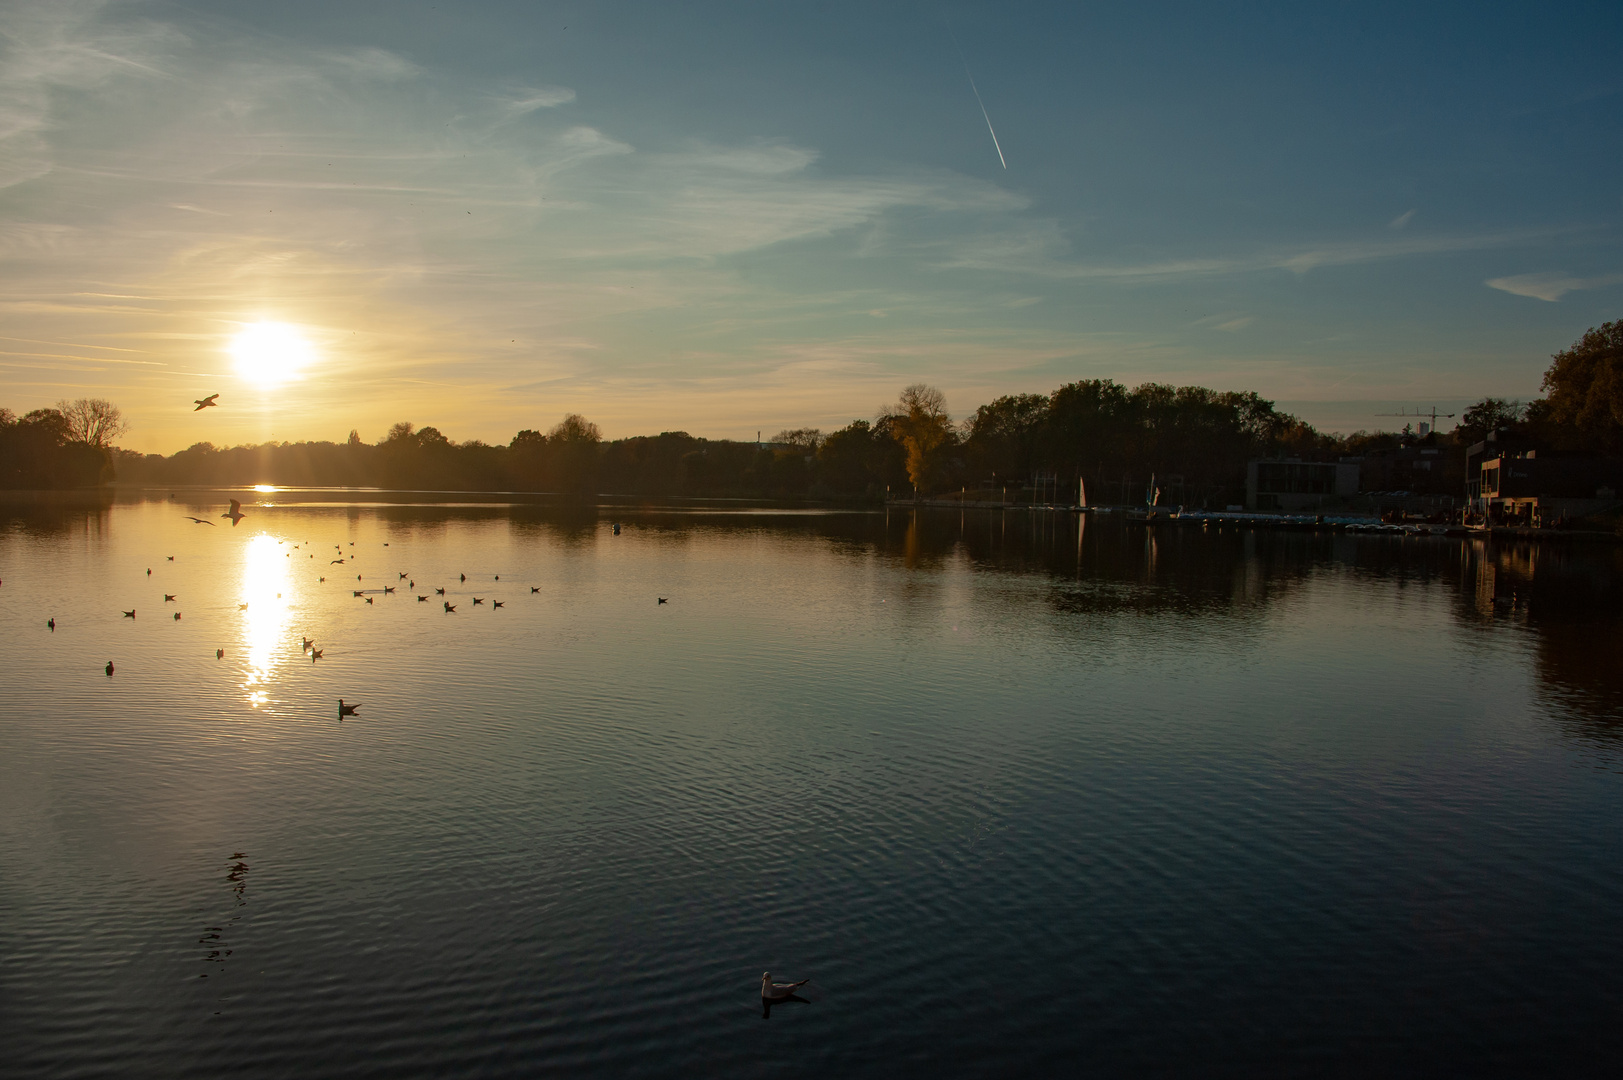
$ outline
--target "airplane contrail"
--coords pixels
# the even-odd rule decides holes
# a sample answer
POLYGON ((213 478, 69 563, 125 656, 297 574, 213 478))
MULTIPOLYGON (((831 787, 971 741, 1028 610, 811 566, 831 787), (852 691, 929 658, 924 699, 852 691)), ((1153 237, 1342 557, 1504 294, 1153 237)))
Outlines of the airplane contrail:
POLYGON ((981 108, 989 130, 1002 165, 1007 170, 1007 164, 983 102, 974 83, 972 76, 968 76, 973 91, 981 108))
POLYGON ((987 112, 969 69, 967 62, 967 58, 957 40, 949 25, 948 29, 956 50, 958 51, 973 92, 982 111, 1001 163, 1003 168, 1007 171, 1007 163, 987 112))

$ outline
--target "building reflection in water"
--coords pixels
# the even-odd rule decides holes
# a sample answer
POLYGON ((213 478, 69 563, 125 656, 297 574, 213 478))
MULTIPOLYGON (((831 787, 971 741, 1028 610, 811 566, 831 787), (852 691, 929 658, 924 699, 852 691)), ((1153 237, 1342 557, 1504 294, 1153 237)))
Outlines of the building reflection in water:
POLYGON ((253 537, 246 546, 241 591, 236 603, 248 605, 238 612, 243 617, 244 645, 248 666, 244 685, 250 704, 257 707, 267 703, 271 674, 279 658, 291 654, 289 631, 291 582, 285 545, 268 535, 263 534, 253 537))

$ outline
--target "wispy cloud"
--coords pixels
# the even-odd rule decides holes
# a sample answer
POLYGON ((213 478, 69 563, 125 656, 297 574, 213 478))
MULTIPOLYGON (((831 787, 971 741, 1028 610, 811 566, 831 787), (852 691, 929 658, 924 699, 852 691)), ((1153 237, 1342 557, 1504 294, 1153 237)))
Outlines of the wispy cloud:
POLYGON ((1410 209, 1391 220, 1388 224, 1388 228, 1394 230, 1403 230, 1410 222, 1416 213, 1415 209, 1410 209))
POLYGON ((1553 272, 1518 275, 1489 279, 1485 283, 1488 287, 1515 295, 1556 303, 1568 292, 1602 288, 1623 282, 1623 273, 1582 278, 1563 273, 1553 272))

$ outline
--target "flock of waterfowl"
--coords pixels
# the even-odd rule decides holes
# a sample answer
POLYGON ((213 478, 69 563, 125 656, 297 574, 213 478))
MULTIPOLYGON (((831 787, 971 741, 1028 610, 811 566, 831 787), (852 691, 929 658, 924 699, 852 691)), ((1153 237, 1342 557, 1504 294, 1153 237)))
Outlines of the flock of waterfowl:
MULTIPOLYGON (((376 595, 394 595, 399 585, 390 585, 377 589, 351 589, 353 597, 364 599, 366 604, 373 605, 376 595)), ((248 516, 241 511, 241 501, 232 498, 229 510, 219 516, 231 520, 233 527, 248 516)), ((303 652, 311 657, 312 662, 322 659, 324 650, 315 647, 315 640, 301 636, 303 652)), ((334 544, 338 558, 330 560, 328 565, 348 565, 356 556, 352 553, 346 556, 343 545, 334 544)), ((406 581, 419 603, 429 603, 430 594, 414 594, 415 582, 408 573, 398 572, 397 581, 406 581)), ((346 703, 341 697, 339 701, 338 720, 355 715, 360 703, 346 703)), ((505 608, 507 601, 475 596, 470 599, 475 606, 485 605, 488 599, 491 610, 505 608)), ((446 599, 441 602, 444 613, 451 614, 457 612, 457 606, 446 599)), ((213 521, 184 514, 189 521, 212 526, 213 521)), ((108 660, 104 670, 109 678, 117 671, 112 660, 108 660)), ((123 618, 136 619, 138 609, 121 610, 123 618)), ((177 602, 177 594, 163 593, 163 603, 177 602)), ((293 545, 288 554, 310 544, 309 540, 293 545)), ((446 596, 446 588, 434 587, 433 594, 442 597, 446 596)), ((53 616, 47 622, 48 628, 54 633, 57 622, 53 616)), ((214 396, 198 404, 199 409, 213 404, 214 396)), ((670 598, 660 596, 656 598, 657 605, 666 605, 670 598)), ((172 620, 179 622, 183 615, 179 610, 172 612, 172 620)), ((215 653, 216 659, 224 659, 225 650, 218 647, 215 653)), ((246 602, 238 604, 238 611, 246 611, 251 604, 246 602)), ((530 595, 539 594, 542 590, 537 586, 530 586, 530 595)), ((459 577, 459 582, 465 584, 468 576, 463 572, 459 577)), ((614 534, 619 535, 620 527, 617 522, 613 527, 614 534)), ((166 561, 175 562, 175 555, 164 556, 166 561)), ((317 581, 324 584, 328 579, 322 575, 317 581)), ((356 574, 356 581, 364 580, 363 574, 356 574)), ((148 567, 145 575, 151 578, 152 570, 148 567)), ((500 575, 493 575, 493 581, 500 582, 500 575)), ((354 548, 354 542, 350 541, 349 546, 354 548)), ((308 557, 315 558, 312 552, 308 557)))

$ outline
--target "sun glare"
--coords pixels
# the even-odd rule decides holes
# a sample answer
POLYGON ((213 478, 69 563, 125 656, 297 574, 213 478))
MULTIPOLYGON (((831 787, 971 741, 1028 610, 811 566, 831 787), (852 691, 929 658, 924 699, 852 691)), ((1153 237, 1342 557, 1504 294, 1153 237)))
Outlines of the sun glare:
POLYGON ((276 385, 299 377, 302 370, 315 360, 314 349, 292 325, 276 322, 260 322, 246 327, 233 338, 230 348, 238 375, 261 386, 276 385))

